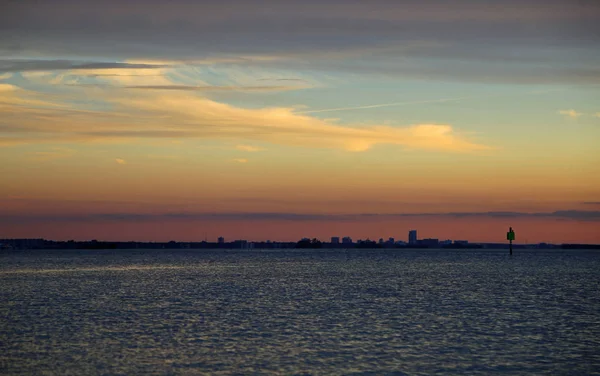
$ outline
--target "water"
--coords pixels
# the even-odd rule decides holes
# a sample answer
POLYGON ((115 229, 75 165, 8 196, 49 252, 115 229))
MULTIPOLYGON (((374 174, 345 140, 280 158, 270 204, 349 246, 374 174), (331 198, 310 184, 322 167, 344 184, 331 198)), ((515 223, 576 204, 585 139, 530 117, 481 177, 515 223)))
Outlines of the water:
POLYGON ((122 251, 11 251, 0 254, 0 374, 9 374, 281 374, 342 374, 363 373, 384 374, 521 374, 583 375, 600 374, 600 251, 516 251, 512 258, 503 251, 469 250, 351 250, 262 251, 126 250, 122 251))

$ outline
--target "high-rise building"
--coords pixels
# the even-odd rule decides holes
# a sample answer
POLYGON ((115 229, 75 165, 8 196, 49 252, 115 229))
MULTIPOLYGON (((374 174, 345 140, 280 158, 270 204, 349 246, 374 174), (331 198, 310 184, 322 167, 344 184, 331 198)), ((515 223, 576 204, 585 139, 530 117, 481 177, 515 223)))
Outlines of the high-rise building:
POLYGON ((417 242, 417 230, 411 230, 409 231, 408 240, 408 244, 416 244, 417 242))
POLYGON ((331 244, 335 244, 336 245, 340 243, 340 238, 338 237, 331 237, 331 244))
POLYGON ((223 237, 219 237, 218 240, 218 244, 224 244, 225 241, 223 237))
POLYGON ((344 244, 353 244, 353 242, 351 238, 352 237, 343 237, 342 242, 344 244))

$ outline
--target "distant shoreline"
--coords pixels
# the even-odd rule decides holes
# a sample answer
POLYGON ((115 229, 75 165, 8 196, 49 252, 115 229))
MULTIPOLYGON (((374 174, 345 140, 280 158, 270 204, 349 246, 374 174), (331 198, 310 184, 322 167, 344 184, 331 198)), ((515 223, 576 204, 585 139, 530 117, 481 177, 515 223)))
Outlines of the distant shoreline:
MULTIPOLYGON (((306 246, 298 242, 254 242, 242 240, 238 240, 231 242, 178 242, 174 241, 166 242, 140 242, 132 241, 122 242, 100 241, 95 240, 87 241, 55 241, 43 239, 0 239, 0 250, 67 250, 71 249, 88 250, 121 250, 144 249, 188 249, 235 250, 278 250, 301 249, 337 249, 341 250, 354 249, 385 249, 394 250, 445 249, 486 249, 490 250, 497 249, 509 249, 509 243, 471 243, 465 242, 450 244, 425 245, 421 244, 380 244, 368 240, 349 243, 320 243, 314 246, 306 246)), ((513 249, 600 249, 600 244, 574 244, 570 243, 560 244, 540 243, 536 244, 513 244, 513 249)))

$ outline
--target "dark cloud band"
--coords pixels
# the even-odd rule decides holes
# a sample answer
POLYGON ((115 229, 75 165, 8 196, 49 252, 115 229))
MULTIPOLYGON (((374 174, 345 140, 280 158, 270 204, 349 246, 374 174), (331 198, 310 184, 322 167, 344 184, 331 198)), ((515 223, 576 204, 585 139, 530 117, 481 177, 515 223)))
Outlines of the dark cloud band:
POLYGON ((88 62, 68 60, 17 60, 10 59, 6 60, 0 60, 0 72, 42 71, 61 70, 77 70, 100 69, 151 69, 164 67, 166 65, 148 64, 134 64, 115 62, 88 62))
POLYGON ((352 214, 322 214, 288 213, 262 213, 258 212, 246 213, 174 213, 152 214, 128 213, 112 213, 81 215, 58 215, 52 216, 0 214, 0 222, 7 223, 21 223, 55 221, 68 222, 78 221, 76 222, 149 221, 188 220, 188 221, 203 220, 230 221, 355 221, 388 220, 416 217, 441 217, 466 218, 470 217, 505 218, 546 218, 565 219, 581 221, 600 221, 600 211, 567 210, 563 211, 529 213, 525 212, 461 212, 439 213, 403 213, 381 214, 372 213, 352 214))

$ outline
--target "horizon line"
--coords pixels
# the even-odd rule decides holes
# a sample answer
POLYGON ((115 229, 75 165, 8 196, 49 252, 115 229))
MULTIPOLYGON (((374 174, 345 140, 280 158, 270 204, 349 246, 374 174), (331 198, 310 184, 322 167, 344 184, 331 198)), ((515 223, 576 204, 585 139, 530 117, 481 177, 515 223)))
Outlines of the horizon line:
MULTIPOLYGON (((183 244, 190 244, 194 243, 203 244, 231 244, 239 242, 254 243, 287 244, 297 243, 306 239, 311 239, 308 237, 303 237, 298 240, 287 241, 283 240, 257 240, 237 239, 220 243, 216 241, 197 240, 193 241, 174 240, 156 241, 146 240, 148 241, 138 240, 101 240, 95 239, 77 240, 73 239, 65 240, 48 239, 41 237, 29 237, 25 238, 0 238, 0 242, 5 241, 44 241, 58 243, 120 243, 124 244, 131 243, 158 244, 166 244, 170 243, 183 244)), ((429 240, 437 240, 440 242, 449 241, 453 242, 445 245, 457 245, 463 242, 467 249, 469 245, 504 245, 509 246, 509 242, 485 241, 476 241, 472 242, 465 239, 460 240, 433 238, 423 238, 416 241, 429 240)), ((558 242, 536 242, 512 243, 513 246, 517 246, 538 245, 543 244, 551 246, 568 245, 596 245, 600 246, 600 243, 578 242, 558 242)), ((317 238, 313 238, 325 244, 334 244, 338 246, 333 248, 343 248, 343 244, 356 245, 360 242, 374 242, 380 245, 377 240, 368 238, 352 240, 352 237, 348 236, 352 242, 350 243, 333 243, 330 241, 323 241, 317 238)), ((393 238, 397 242, 402 242, 403 244, 394 243, 395 246, 418 246, 419 244, 411 243, 393 238)), ((343 240, 343 236, 331 236, 343 240)), ((384 244, 389 241, 383 238, 379 238, 384 240, 384 244)), ((428 248, 435 249, 437 246, 428 248)), ((439 244, 439 246, 444 246, 444 244, 439 244)))

